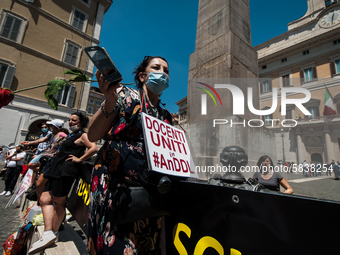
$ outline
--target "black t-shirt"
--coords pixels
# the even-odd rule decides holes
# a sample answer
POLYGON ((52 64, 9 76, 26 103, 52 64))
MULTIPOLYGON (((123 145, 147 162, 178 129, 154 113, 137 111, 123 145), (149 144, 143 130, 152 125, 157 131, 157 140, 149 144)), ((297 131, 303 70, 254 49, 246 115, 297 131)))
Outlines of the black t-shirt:
POLYGON ((280 182, 283 178, 282 174, 278 172, 274 172, 272 177, 267 180, 263 179, 261 174, 260 172, 256 172, 254 175, 254 178, 258 179, 258 182, 264 186, 264 187, 274 191, 280 191, 280 182))
POLYGON ((78 164, 74 163, 70 160, 71 161, 65 161, 69 156, 71 154, 79 158, 84 154, 86 147, 84 146, 79 146, 74 143, 84 132, 81 130, 74 134, 67 137, 62 143, 59 151, 54 157, 51 164, 50 168, 48 172, 48 177, 57 178, 57 179, 63 176, 73 177, 77 177, 79 175, 78 164))

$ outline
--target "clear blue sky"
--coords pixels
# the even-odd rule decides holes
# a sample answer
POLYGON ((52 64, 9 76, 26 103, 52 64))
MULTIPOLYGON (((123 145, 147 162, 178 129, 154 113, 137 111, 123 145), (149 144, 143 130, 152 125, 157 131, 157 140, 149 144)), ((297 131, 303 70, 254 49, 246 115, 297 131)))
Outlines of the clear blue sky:
MULTIPOLYGON (((99 44, 106 49, 124 78, 123 82, 128 83, 133 82, 132 70, 140 63, 144 56, 160 55, 166 58, 169 64, 170 72, 170 87, 163 94, 161 98, 170 112, 178 112, 178 107, 175 103, 187 95, 189 57, 195 50, 196 29, 199 0, 157 0, 113 0, 113 4, 105 15, 99 44)), ((288 0, 282 1, 274 0, 250 0, 250 9, 252 36, 252 44, 255 46, 287 31, 287 24, 303 16, 307 9, 307 0, 288 0)))

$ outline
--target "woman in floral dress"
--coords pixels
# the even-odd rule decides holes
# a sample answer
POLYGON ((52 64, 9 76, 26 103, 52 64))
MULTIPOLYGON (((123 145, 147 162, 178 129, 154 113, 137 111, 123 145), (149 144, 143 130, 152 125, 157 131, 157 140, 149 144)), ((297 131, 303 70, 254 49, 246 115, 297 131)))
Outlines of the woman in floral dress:
POLYGON ((141 119, 141 111, 171 124, 172 120, 169 112, 160 107, 160 94, 168 87, 169 75, 168 61, 161 57, 146 57, 134 71, 137 90, 117 84, 110 86, 101 73, 97 70, 96 75, 101 90, 105 97, 101 107, 93 117, 90 123, 88 134, 90 141, 96 141, 103 138, 107 140, 98 154, 96 163, 92 173, 92 179, 89 211, 88 234, 88 246, 89 254, 160 254, 159 242, 162 218, 151 218, 116 226, 115 221, 115 193, 124 182, 139 182, 138 173, 145 165, 146 160, 141 119))

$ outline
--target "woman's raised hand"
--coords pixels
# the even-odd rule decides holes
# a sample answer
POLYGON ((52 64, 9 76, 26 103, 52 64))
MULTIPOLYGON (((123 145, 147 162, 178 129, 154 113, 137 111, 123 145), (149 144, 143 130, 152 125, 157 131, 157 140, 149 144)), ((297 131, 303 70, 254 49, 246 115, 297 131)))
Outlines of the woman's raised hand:
MULTIPOLYGON (((107 81, 100 71, 98 69, 95 74, 98 82, 99 88, 104 95, 106 99, 105 104, 105 108, 106 112, 112 112, 115 106, 118 99, 117 89, 123 86, 119 83, 115 85, 111 85, 111 83, 107 81)), ((109 70, 105 71, 108 73, 111 71, 109 70)))

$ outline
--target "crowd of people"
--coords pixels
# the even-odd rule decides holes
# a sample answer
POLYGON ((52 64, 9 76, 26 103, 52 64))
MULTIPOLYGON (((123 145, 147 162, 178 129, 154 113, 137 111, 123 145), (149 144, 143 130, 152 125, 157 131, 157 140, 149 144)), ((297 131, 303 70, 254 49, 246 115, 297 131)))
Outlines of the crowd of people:
POLYGON ((65 207, 67 196, 71 188, 74 181, 79 175, 82 170, 81 163, 91 158, 98 150, 96 144, 88 140, 87 135, 84 129, 87 127, 89 120, 87 116, 79 111, 71 114, 68 125, 70 132, 63 127, 64 121, 57 119, 41 124, 41 134, 38 140, 21 142, 17 147, 6 152, 6 161, 5 190, 0 195, 8 196, 12 195, 15 186, 22 169, 26 155, 25 148, 32 153, 31 146, 36 146, 35 152, 27 164, 29 168, 33 170, 31 184, 27 192, 29 192, 36 188, 37 197, 42 209, 44 221, 44 232, 38 241, 32 244, 28 254, 35 254, 56 241, 58 237, 58 232, 66 213, 65 207))
MULTIPOLYGON (((74 181, 78 177, 81 170, 80 164, 97 153, 96 162, 92 170, 90 202, 88 216, 88 255, 111 254, 160 254, 160 235, 162 223, 162 217, 149 218, 136 222, 125 223, 118 226, 114 223, 115 212, 114 203, 117 199, 118 190, 131 184, 140 182, 139 176, 146 167, 146 156, 141 117, 142 113, 153 116, 167 123, 172 124, 172 117, 168 111, 161 107, 160 98, 161 93, 169 86, 169 69, 168 62, 162 57, 146 56, 134 71, 136 89, 108 82, 100 71, 95 72, 99 87, 105 98, 100 108, 94 115, 88 127, 88 133, 84 132, 89 120, 83 113, 77 112, 71 114, 68 124, 69 130, 63 128, 63 120, 56 119, 42 124, 40 138, 34 141, 26 141, 6 153, 7 162, 6 185, 5 189, 0 195, 11 195, 18 177, 26 155, 24 145, 32 152, 32 146, 36 147, 35 153, 30 159, 28 166, 34 172, 28 192, 35 188, 40 206, 41 204, 44 220, 44 232, 39 240, 32 245, 28 254, 33 254, 38 252, 55 242, 58 236, 58 232, 65 215, 65 205, 68 194, 74 181), (99 152, 95 142, 100 139, 105 139, 105 143, 99 152)), ((260 171, 254 174, 253 178, 269 190, 279 191, 282 186, 285 193, 294 193, 292 188, 282 174, 271 170, 274 166, 272 159, 265 154, 259 158, 257 165, 260 171)))
POLYGON ((340 169, 340 163, 339 161, 335 162, 333 159, 331 163, 320 164, 322 163, 315 162, 311 161, 309 165, 305 159, 301 164, 303 167, 303 172, 302 172, 305 177, 310 177, 321 176, 324 172, 326 176, 332 176, 334 173, 334 180, 339 180, 340 172, 339 167, 340 169))

